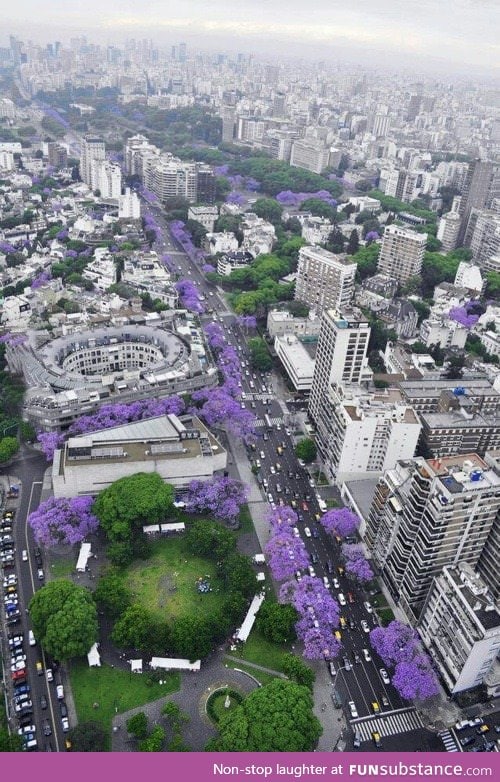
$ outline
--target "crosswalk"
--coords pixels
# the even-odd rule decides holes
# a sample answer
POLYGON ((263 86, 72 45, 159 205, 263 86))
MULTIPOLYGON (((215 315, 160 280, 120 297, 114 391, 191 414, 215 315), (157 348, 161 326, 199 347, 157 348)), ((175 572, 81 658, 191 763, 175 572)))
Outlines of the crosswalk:
POLYGON ((449 730, 446 730, 439 733, 438 734, 442 741, 445 747, 447 752, 456 752, 460 751, 454 738, 449 730))
POLYGON ((373 731, 379 733, 381 737, 399 734, 408 732, 424 727, 419 714, 413 709, 407 709, 383 714, 376 716, 356 719, 351 721, 352 728, 359 733, 362 742, 371 739, 373 731))
MULTIPOLYGON (((269 419, 271 420, 272 425, 283 425, 284 422, 282 417, 274 417, 269 419)), ((258 427, 262 427, 266 425, 263 419, 256 419, 255 426, 258 427)))

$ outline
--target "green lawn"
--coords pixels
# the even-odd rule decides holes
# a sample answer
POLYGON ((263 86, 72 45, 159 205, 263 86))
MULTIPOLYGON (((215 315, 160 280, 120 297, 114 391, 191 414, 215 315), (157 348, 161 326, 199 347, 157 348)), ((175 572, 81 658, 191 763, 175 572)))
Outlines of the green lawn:
POLYGON ((71 686, 79 723, 91 720, 100 722, 110 735, 112 719, 116 713, 120 713, 158 699, 178 690, 180 685, 180 676, 176 673, 166 673, 164 679, 165 683, 161 685, 157 683, 150 684, 146 674, 133 674, 104 665, 99 668, 89 668, 87 661, 71 663, 70 670, 71 686), (95 703, 100 705, 94 709, 95 703))
POLYGON ((234 669, 238 669, 246 672, 263 685, 270 684, 276 677, 272 675, 254 668, 250 666, 245 665, 244 663, 236 662, 232 660, 226 660, 227 666, 234 669))
POLYGON ((195 614, 201 610, 205 614, 221 608, 224 600, 223 594, 220 590, 221 584, 216 574, 215 564, 206 559, 196 557, 187 551, 184 537, 179 537, 156 541, 153 545, 153 555, 146 561, 135 561, 124 573, 125 582, 133 597, 133 602, 146 608, 160 619, 167 620, 183 615, 195 614), (200 594, 196 588, 197 579, 208 576, 213 592, 200 594))
POLYGON ((67 578, 70 576, 75 569, 75 563, 61 559, 56 562, 50 565, 50 570, 52 575, 54 579, 67 578))
MULTIPOLYGON (((285 654, 292 651, 290 645, 279 645, 271 642, 266 639, 254 628, 246 642, 238 647, 236 651, 231 651, 230 654, 243 660, 261 665, 267 668, 280 672, 282 669, 282 659, 285 654)), ((251 671, 254 675, 259 676, 259 672, 255 672, 251 671)))
POLYGON ((253 531, 254 527, 252 518, 247 503, 241 507, 239 516, 240 526, 239 533, 248 533, 253 531))

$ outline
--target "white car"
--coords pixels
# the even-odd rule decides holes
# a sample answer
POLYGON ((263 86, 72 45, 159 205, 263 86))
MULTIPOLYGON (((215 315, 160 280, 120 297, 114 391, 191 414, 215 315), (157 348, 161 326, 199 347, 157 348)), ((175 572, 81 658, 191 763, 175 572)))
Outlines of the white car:
POLYGON ((261 459, 265 459, 265 453, 264 451, 260 451, 260 457, 261 459))
POLYGON ((298 528, 297 527, 293 527, 293 533, 296 538, 300 537, 300 532, 298 528))
POLYGON ((317 575, 316 574, 314 568, 311 566, 308 567, 309 576, 313 578, 317 575))
POLYGON ((53 680, 53 672, 51 668, 46 669, 46 673, 47 681, 52 682, 53 680))
POLYGON ((61 720, 62 728, 63 732, 68 732, 69 730, 69 721, 67 717, 63 717, 61 720))
POLYGON ((274 503, 274 499, 271 493, 268 493, 268 500, 271 504, 274 503))
POLYGON ((270 471, 272 475, 276 474, 276 470, 274 466, 275 465, 271 465, 270 467, 270 471))
POLYGON ((57 699, 60 700, 64 700, 64 688, 62 684, 58 685, 57 684, 56 691, 57 699))
POLYGON ((350 700, 349 704, 348 704, 350 709, 351 715, 353 718, 357 718, 358 716, 358 714, 356 706, 354 702, 350 700))
POLYGON ((306 526, 305 528, 304 526, 304 533, 309 539, 311 536, 311 532, 310 528, 306 526))
POLYGON ((371 655, 368 649, 367 648, 363 648, 362 652, 365 659, 365 661, 369 662, 372 660, 371 655))
POLYGON ((340 604, 340 605, 345 606, 347 601, 343 593, 339 592, 338 595, 338 600, 340 604))
POLYGON ((336 590, 340 589, 340 585, 338 580, 337 578, 333 578, 333 585, 336 590))
POLYGON ((27 725, 29 726, 25 726, 18 729, 18 733, 19 735, 23 735, 36 732, 36 726, 34 725, 27 725))
POLYGON ((361 626, 363 630, 365 633, 369 633, 370 631, 370 629, 368 624, 366 620, 361 620, 361 626))
POLYGON ((29 645, 32 646, 36 645, 36 640, 34 634, 32 630, 29 630, 28 636, 29 640, 29 645))
POLYGON ((390 684, 390 678, 385 668, 380 668, 379 671, 381 677, 384 684, 390 684))
POLYGON ((324 586, 328 589, 330 587, 330 583, 328 577, 326 576, 324 576, 323 579, 324 586))
POLYGON ((22 553, 22 561, 26 562, 27 560, 28 562, 28 554, 27 550, 23 550, 22 553))
POLYGON ((370 603, 371 602, 366 601, 365 603, 364 601, 364 606, 367 612, 367 613, 371 614, 373 611, 373 609, 370 603))

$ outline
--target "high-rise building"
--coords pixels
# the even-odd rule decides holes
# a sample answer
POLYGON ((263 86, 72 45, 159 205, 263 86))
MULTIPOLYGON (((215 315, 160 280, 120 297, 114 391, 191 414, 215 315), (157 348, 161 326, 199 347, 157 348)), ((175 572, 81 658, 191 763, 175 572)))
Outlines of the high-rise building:
POLYGON ((475 454, 431 459, 418 458, 405 462, 398 462, 394 470, 390 470, 379 480, 369 514, 365 539, 384 581, 393 597, 412 622, 418 620, 433 580, 444 567, 464 562, 476 567, 500 507, 500 473, 475 454))
POLYGON ((232 105, 223 105, 221 109, 222 129, 222 142, 232 142, 235 135, 236 113, 236 108, 232 105))
MULTIPOLYGON (((482 577, 489 587, 496 601, 500 601, 500 512, 497 513, 478 563, 478 570, 482 577)), ((500 450, 486 452, 484 459, 486 463, 500 474, 500 450)))
POLYGON ((82 181, 86 184, 94 191, 98 186, 95 180, 96 174, 96 169, 94 165, 94 161, 105 161, 105 144, 103 139, 93 136, 84 136, 82 143, 80 161, 80 174, 82 181))
POLYGON ((332 309, 325 310, 323 313, 317 347, 314 373, 309 404, 309 414, 316 424, 318 432, 317 444, 319 449, 326 460, 330 448, 331 418, 332 402, 328 392, 332 386, 348 383, 357 384, 370 380, 371 374, 366 359, 371 328, 359 310, 345 308, 341 313, 332 309))
POLYGON ((495 169, 494 164, 490 161, 477 159, 470 163, 466 176, 460 206, 460 210, 461 222, 458 243, 463 244, 466 240, 470 242, 470 235, 467 239, 469 220, 473 209, 482 209, 488 206, 488 200, 494 177, 495 169))
POLYGON ((410 406, 404 403, 400 392, 393 390, 389 394, 364 392, 359 386, 345 386, 333 384, 328 387, 323 395, 317 423, 318 433, 316 439, 320 446, 324 469, 328 477, 340 487, 345 481, 379 477, 385 470, 393 468, 400 459, 412 459, 416 452, 421 425, 415 413, 410 406))
POLYGON ((118 200, 121 194, 121 170, 119 165, 106 160, 94 160, 92 164, 92 173, 93 189, 99 190, 101 198, 108 199, 118 200))
POLYGON ((434 580, 420 618, 418 627, 419 633, 448 691, 454 694, 482 685, 495 662, 500 649, 500 616, 488 587, 477 573, 466 563, 460 561, 456 566, 446 567, 434 580))
POLYGON ((385 228, 377 269, 386 275, 397 279, 400 283, 404 283, 409 279, 420 274, 422 266, 427 239, 427 234, 417 232, 391 224, 385 228))
POLYGON ((320 247, 314 246, 300 247, 295 293, 295 299, 302 301, 317 312, 332 308, 336 310, 345 308, 350 304, 354 291, 354 284, 357 265, 350 256, 343 254, 334 254, 320 247))
POLYGON ((293 142, 291 151, 290 164, 292 166, 302 168, 315 173, 319 174, 329 165, 329 150, 322 142, 311 139, 298 139, 293 142))
POLYGON ((61 144, 57 142, 49 142, 47 146, 48 148, 48 159, 49 165, 59 168, 65 167, 67 163, 68 156, 66 147, 61 144))
POLYGON ((119 196, 119 204, 118 217, 121 219, 140 219, 141 215, 141 203, 139 197, 136 192, 131 190, 130 188, 126 188, 124 194, 119 196))
POLYGON ((439 222, 437 233, 437 238, 441 243, 443 252, 449 252, 455 249, 457 245, 460 227, 461 219, 459 214, 455 212, 449 212, 442 216, 439 222))
POLYGON ((420 111, 422 104, 423 96, 420 94, 411 94, 406 116, 407 122, 414 122, 420 111))

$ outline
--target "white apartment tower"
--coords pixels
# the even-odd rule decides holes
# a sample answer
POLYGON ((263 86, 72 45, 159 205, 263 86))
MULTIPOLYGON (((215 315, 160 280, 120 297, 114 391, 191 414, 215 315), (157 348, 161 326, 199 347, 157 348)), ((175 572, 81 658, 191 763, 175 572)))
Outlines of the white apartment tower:
POLYGON ((354 291, 354 286, 357 264, 348 256, 344 254, 334 254, 320 247, 314 246, 300 247, 295 292, 295 299, 303 302, 320 314, 325 309, 342 310, 350 305, 354 291))
POLYGON ((398 460, 414 458, 422 426, 413 409, 403 401, 401 393, 396 390, 386 393, 366 393, 356 386, 329 386, 324 399, 321 416, 324 463, 327 475, 340 486, 344 481, 379 477, 386 470, 394 468, 398 460), (327 426, 329 437, 323 438, 327 426))
POLYGON ((476 454, 469 454, 432 459, 417 458, 406 462, 398 462, 394 470, 390 470, 379 480, 367 521, 366 542, 372 551, 372 555, 391 594, 412 623, 418 620, 430 590, 433 578, 437 577, 443 568, 465 562, 475 569, 500 507, 500 473, 476 454))
POLYGON ((394 225, 390 225, 385 229, 378 263, 378 270, 384 274, 396 279, 401 283, 405 283, 409 278, 420 275, 428 235, 424 233, 418 233, 409 229, 394 225))
POLYGON ((118 165, 109 161, 94 160, 91 166, 92 171, 93 189, 99 190, 101 198, 106 199, 118 200, 121 195, 121 169, 118 165))
POLYGON ((350 310, 346 309, 341 313, 330 309, 323 312, 319 336, 309 404, 309 412, 318 429, 318 446, 325 459, 329 449, 329 443, 332 424, 330 389, 333 385, 350 384, 358 384, 370 380, 371 372, 366 359, 371 328, 359 310, 350 310))
POLYGON ((488 587, 467 563, 459 562, 455 567, 446 567, 434 580, 421 616, 418 629, 421 637, 436 666, 447 689, 452 695, 481 685, 494 664, 500 649, 500 616, 488 587))
POLYGON ((105 161, 105 142, 100 138, 92 136, 85 136, 82 142, 80 161, 80 174, 82 181, 86 184, 94 191, 98 186, 95 180, 96 172, 94 161, 105 161))
POLYGON ((141 215, 141 203, 137 194, 129 188, 126 188, 124 194, 119 196, 118 217, 121 219, 140 219, 141 215))

